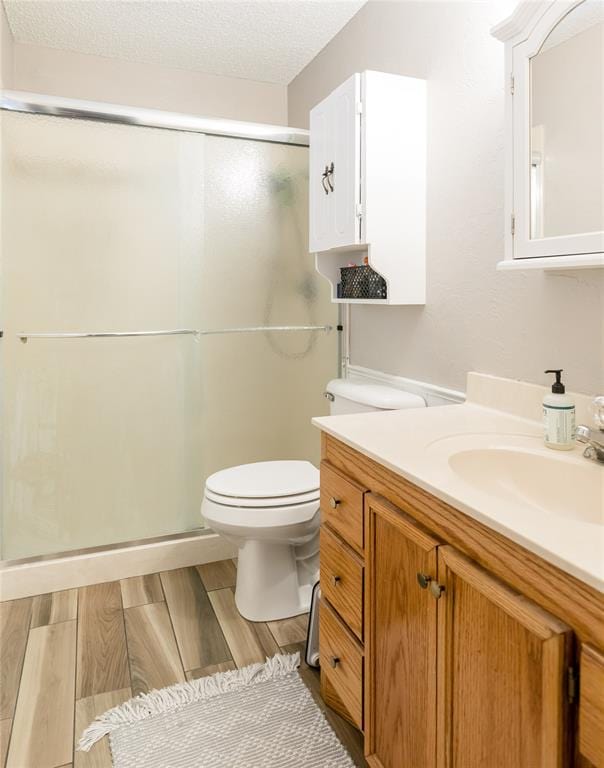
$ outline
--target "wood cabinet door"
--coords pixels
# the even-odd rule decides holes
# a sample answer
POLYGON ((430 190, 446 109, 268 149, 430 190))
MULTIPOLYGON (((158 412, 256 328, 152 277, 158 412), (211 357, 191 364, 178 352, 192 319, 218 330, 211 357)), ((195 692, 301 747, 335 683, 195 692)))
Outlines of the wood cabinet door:
POLYGON ((567 686, 572 637, 570 628, 496 579, 450 546, 442 546, 438 552, 439 582, 445 589, 438 603, 438 768, 561 768, 568 765, 570 748, 567 686))
POLYGON ((366 577, 365 714, 365 751, 370 765, 385 768, 433 768, 435 760, 437 602, 429 590, 419 586, 418 573, 427 585, 437 577, 437 550, 438 542, 401 511, 382 498, 369 494, 366 498, 366 577))
POLYGON ((604 768, 604 653, 591 645, 586 644, 581 647, 580 662, 580 692, 579 715, 579 738, 578 751, 583 765, 587 764, 596 768, 604 768))

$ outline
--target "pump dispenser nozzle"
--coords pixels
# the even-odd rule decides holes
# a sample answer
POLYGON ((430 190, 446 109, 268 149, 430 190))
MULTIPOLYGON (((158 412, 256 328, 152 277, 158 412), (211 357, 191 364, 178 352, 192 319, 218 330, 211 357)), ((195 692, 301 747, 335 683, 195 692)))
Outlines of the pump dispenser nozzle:
POLYGON ((547 374, 555 374, 556 378, 555 382, 552 386, 552 393, 557 394, 565 394, 565 385, 561 381, 561 374, 563 371, 563 369, 549 369, 544 372, 547 374))

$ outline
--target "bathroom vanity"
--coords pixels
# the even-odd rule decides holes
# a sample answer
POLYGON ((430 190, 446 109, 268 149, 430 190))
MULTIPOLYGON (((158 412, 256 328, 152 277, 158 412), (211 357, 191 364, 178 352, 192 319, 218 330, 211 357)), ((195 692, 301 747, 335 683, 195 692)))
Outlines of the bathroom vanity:
POLYGON ((604 512, 598 512, 598 493, 604 490, 604 468, 589 464, 578 450, 544 467, 562 480, 553 493, 560 498, 569 477, 591 485, 583 499, 578 485, 567 489, 577 500, 567 519, 514 498, 513 489, 529 484, 523 500, 535 501, 535 487, 549 452, 541 447, 538 423, 472 403, 413 411, 321 418, 314 421, 322 430, 321 499, 321 575, 322 597, 320 625, 321 684, 325 701, 364 732, 366 757, 371 766, 525 768, 574 765, 583 768, 604 767, 604 562, 604 512), (477 477, 490 478, 486 456, 493 450, 502 472, 510 471, 511 482, 495 484, 492 494, 472 487, 472 476, 456 470, 456 456, 472 454, 466 463, 481 462, 477 477), (518 454, 526 472, 505 463, 518 454))

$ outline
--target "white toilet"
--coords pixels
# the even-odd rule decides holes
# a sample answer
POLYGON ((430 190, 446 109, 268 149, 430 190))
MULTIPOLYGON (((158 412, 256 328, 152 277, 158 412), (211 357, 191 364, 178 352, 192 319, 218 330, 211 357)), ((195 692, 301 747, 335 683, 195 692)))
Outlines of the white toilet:
MULTIPOLYGON (((222 470, 210 476, 206 482, 201 512, 206 522, 213 530, 234 542, 238 547, 238 564, 235 600, 240 614, 250 621, 273 621, 297 615, 309 611, 312 588, 319 577, 319 470, 307 461, 271 461, 242 465, 222 470)), ((424 407, 426 402, 419 396, 385 386, 368 384, 346 379, 336 379, 329 382, 325 395, 329 398, 331 414, 424 407)))

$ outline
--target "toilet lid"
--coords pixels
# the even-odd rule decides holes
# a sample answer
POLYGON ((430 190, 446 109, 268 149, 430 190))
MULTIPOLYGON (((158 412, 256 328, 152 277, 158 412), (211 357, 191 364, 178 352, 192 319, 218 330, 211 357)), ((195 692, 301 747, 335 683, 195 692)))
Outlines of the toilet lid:
POLYGON ((319 487, 319 471, 308 461, 270 461, 242 465, 222 470, 210 476, 206 482, 206 490, 225 497, 256 499, 273 499, 294 496, 316 492, 319 487))

